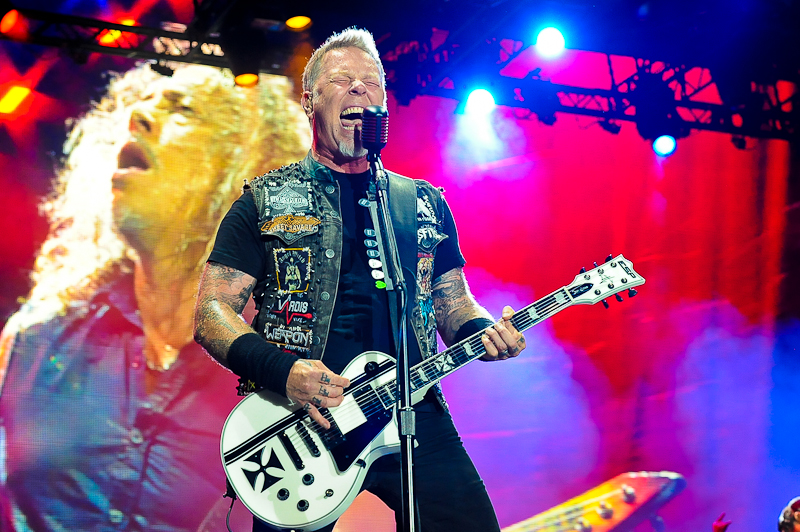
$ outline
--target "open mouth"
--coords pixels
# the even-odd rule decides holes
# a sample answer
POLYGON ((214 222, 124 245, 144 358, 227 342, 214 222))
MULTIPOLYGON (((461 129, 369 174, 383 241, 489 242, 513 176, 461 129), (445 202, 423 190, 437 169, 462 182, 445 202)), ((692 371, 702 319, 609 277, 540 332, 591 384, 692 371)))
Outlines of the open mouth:
POLYGON ((118 169, 137 169, 144 170, 149 169, 151 165, 143 149, 135 142, 132 141, 125 144, 121 150, 118 157, 118 169))
POLYGON ((349 107, 342 111, 340 115, 340 120, 345 130, 355 130, 356 126, 360 126, 362 122, 362 117, 364 109, 363 107, 359 107, 353 106, 354 107, 349 107))

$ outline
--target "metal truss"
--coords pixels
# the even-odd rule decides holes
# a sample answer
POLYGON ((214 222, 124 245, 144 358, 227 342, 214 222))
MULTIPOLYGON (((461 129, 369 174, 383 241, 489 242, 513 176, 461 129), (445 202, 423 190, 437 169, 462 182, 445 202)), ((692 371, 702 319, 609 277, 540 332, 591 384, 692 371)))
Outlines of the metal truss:
POLYGON ((568 113, 597 117, 601 126, 612 133, 619 132, 619 121, 635 122, 642 137, 651 139, 666 132, 678 138, 687 136, 693 129, 729 133, 736 139, 747 137, 794 139, 800 132, 800 78, 768 83, 714 79, 711 70, 700 65, 677 64, 640 58, 626 58, 635 63, 635 72, 621 79, 614 67, 611 55, 606 54, 610 84, 608 89, 588 88, 556 84, 542 78, 540 69, 533 70, 523 80, 500 75, 500 71, 524 51, 523 42, 491 39, 485 42, 481 50, 464 50, 461 46, 445 42, 434 49, 418 42, 403 43, 383 56, 390 85, 402 104, 421 94, 453 98, 463 101, 470 82, 476 80, 489 81, 496 104, 523 109, 547 125, 556 122, 555 113, 568 113), (708 91, 716 91, 719 103, 708 103, 708 91), (489 71, 490 75, 475 75, 476 71, 489 71))
MULTIPOLYGON (((137 26, 130 26, 86 18, 26 9, 17 9, 27 20, 28 28, 25 43, 59 47, 65 50, 79 62, 89 53, 94 52, 133 58, 203 64, 223 68, 230 68, 229 60, 222 52, 218 39, 204 35, 137 26)), ((0 34, 0 38, 10 38, 0 34)))
MULTIPOLYGON (((497 104, 526 110, 523 116, 535 115, 547 125, 556 122, 555 112, 597 117, 602 128, 612 132, 619 131, 619 121, 635 122, 641 135, 647 139, 664 132, 683 138, 693 130, 707 130, 728 133, 736 138, 749 137, 793 139, 800 133, 800 74, 793 80, 764 82, 715 80, 710 69, 702 65, 678 64, 641 58, 630 58, 637 65, 632 75, 619 80, 610 55, 606 54, 610 84, 606 90, 555 84, 542 78, 537 68, 522 79, 503 76, 499 72, 525 50, 522 41, 490 39, 467 46, 440 38, 437 47, 427 44, 436 37, 435 29, 433 37, 423 41, 401 41, 403 35, 381 45, 389 87, 402 105, 419 95, 433 95, 464 100, 468 83, 478 75, 491 84, 497 104), (699 94, 713 86, 720 95, 722 103, 709 103, 699 94)), ((215 33, 202 34, 190 29, 186 33, 138 26, 129 26, 85 18, 25 9, 19 9, 29 22, 27 43, 64 48, 79 61, 89 53, 96 52, 132 58, 204 64, 224 68, 231 68, 215 33)))

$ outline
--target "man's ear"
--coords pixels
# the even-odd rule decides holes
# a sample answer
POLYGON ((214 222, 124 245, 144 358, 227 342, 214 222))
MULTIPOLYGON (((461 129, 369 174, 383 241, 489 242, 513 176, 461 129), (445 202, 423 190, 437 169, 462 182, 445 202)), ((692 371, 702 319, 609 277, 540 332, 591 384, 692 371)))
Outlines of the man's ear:
POLYGON ((301 104, 307 116, 311 116, 313 109, 312 94, 308 91, 304 91, 301 98, 301 104))

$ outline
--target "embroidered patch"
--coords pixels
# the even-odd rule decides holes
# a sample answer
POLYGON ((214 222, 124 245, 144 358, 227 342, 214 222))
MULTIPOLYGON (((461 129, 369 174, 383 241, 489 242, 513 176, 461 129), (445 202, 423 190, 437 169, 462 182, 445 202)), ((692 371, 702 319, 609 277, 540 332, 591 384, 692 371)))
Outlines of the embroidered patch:
POLYGON ((282 348, 292 351, 309 352, 312 344, 312 331, 297 328, 295 329, 290 329, 275 325, 267 324, 264 331, 264 336, 266 340, 282 348))
POLYGON ((269 197, 269 203, 272 209, 286 213, 300 213, 308 211, 310 204, 309 192, 306 186, 301 184, 288 184, 278 187, 267 186, 269 197))
POLYGON ((449 237, 448 236, 440 232, 435 225, 426 224, 418 227, 417 231, 418 247, 422 250, 429 253, 442 241, 449 237))
POLYGON ((439 220, 436 219, 435 212, 427 195, 417 198, 417 221, 420 223, 435 223, 439 220))
POLYGON ((318 232, 321 221, 317 218, 307 215, 303 215, 285 214, 265 222, 261 227, 262 234, 276 236, 288 244, 290 244, 301 238, 318 232))
POLYGON ((432 289, 432 278, 434 262, 433 255, 420 253, 418 254, 417 271, 417 295, 418 299, 429 299, 432 289))
POLYGON ((270 310, 270 312, 283 318, 287 326, 292 324, 296 319, 299 323, 305 323, 313 319, 313 315, 310 311, 310 305, 308 301, 296 299, 296 296, 288 295, 284 297, 279 297, 270 310))
POLYGON ((273 250, 274 260, 275 260, 278 288, 281 293, 296 293, 305 292, 308 288, 310 283, 311 265, 311 253, 309 248, 281 248, 273 250))

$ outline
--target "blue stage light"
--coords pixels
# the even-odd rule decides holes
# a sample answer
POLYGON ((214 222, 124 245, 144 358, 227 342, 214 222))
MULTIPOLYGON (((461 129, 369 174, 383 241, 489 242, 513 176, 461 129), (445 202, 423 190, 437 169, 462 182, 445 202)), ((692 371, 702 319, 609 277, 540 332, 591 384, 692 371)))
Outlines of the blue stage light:
POLYGON ((537 37, 536 43, 536 47, 539 55, 550 58, 560 55, 565 50, 565 39, 561 32, 554 27, 549 27, 540 31, 537 37))
POLYGON ((495 107, 495 101, 491 93, 485 89, 474 89, 468 97, 465 108, 465 113, 476 115, 485 115, 490 113, 495 107))
POLYGON ((666 157, 670 155, 675 152, 676 146, 676 140, 673 136, 669 135, 660 135, 653 143, 653 149, 657 155, 662 157, 666 157))

